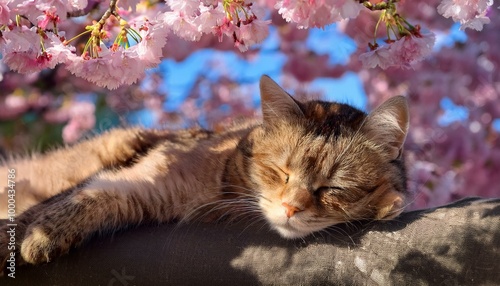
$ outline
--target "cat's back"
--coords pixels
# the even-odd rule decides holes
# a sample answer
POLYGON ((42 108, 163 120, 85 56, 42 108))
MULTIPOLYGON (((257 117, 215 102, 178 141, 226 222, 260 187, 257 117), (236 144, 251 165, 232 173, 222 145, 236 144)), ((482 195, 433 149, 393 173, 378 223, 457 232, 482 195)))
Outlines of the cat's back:
MULTIPOLYGON (((155 171, 164 182, 169 175, 174 186, 185 185, 185 188, 195 187, 183 182, 190 181, 214 181, 221 176, 224 168, 224 163, 234 151, 241 138, 252 129, 255 125, 246 123, 210 130, 196 127, 182 130, 150 129, 133 127, 127 128, 115 128, 72 145, 59 147, 45 153, 20 156, 8 155, 9 159, 0 161, 0 172, 6 174, 10 171, 15 174, 16 208, 20 212, 59 193, 76 188, 103 171, 123 170, 128 168, 144 166, 144 171, 149 166, 158 166, 155 171)), ((0 181, 0 200, 5 203, 0 204, 0 214, 7 214, 8 188, 6 180, 3 185, 0 181)), ((150 170, 134 174, 129 180, 141 180, 148 176, 152 175, 150 170)))
POLYGON ((186 152, 199 150, 200 151, 210 153, 212 152, 219 153, 225 150, 234 149, 242 138, 243 138, 254 129, 259 127, 260 123, 258 120, 244 120, 230 123, 217 124, 211 129, 207 129, 199 127, 193 127, 185 129, 158 131, 163 133, 162 137, 158 144, 162 146, 165 152, 180 150, 186 152))

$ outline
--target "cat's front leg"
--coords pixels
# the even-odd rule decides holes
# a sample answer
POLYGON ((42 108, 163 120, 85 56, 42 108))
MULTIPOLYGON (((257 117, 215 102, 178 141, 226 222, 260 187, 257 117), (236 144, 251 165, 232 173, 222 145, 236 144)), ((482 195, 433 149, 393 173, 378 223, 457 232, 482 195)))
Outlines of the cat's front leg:
MULTIPOLYGON (((16 241, 20 254, 25 261, 36 264, 51 261, 68 251, 96 233, 110 231, 141 223, 145 221, 156 222, 164 222, 190 214, 201 206, 210 205, 219 198, 219 190, 215 188, 206 188, 206 182, 199 181, 186 176, 184 165, 176 163, 175 159, 184 156, 197 157, 189 154, 192 150, 174 150, 167 146, 160 145, 151 150, 134 164, 128 167, 120 169, 103 171, 97 175, 83 187, 61 193, 29 209, 17 219, 26 226, 25 232, 16 234, 16 241), (194 197, 193 192, 197 190, 206 190, 194 197)), ((6 241, 0 241, 0 248, 4 248, 6 241)), ((0 262, 6 259, 2 256, 0 262)))
POLYGON ((35 216, 33 214, 37 212, 40 209, 41 203, 31 208, 18 217, 16 217, 14 221, 4 220, 0 220, 0 277, 4 274, 3 272, 8 266, 15 267, 26 264, 26 261, 21 257, 19 252, 21 243, 25 235, 27 227, 33 220, 35 216))
MULTIPOLYGON (((16 258, 21 264, 25 262, 33 264, 48 262, 59 256, 68 252, 70 248, 76 246, 96 231, 107 226, 112 226, 114 222, 106 222, 106 209, 110 212, 109 216, 116 215, 116 202, 105 202, 105 192, 100 192, 100 194, 92 195, 94 191, 87 189, 80 189, 63 193, 29 209, 18 217, 15 229, 15 245, 14 249, 17 253, 16 258)), ((9 229, 9 225, 3 225, 0 237, 0 249, 8 249, 11 238, 5 235, 9 229)), ((0 260, 4 265, 11 254, 0 252, 0 260)))
MULTIPOLYGON (((189 208, 190 204, 186 202, 188 196, 185 191, 193 188, 177 189, 179 184, 171 183, 165 183, 172 177, 173 167, 169 171, 165 150, 160 146, 151 151, 132 166, 126 168, 101 172, 83 187, 61 193, 29 209, 17 219, 26 226, 24 233, 17 233, 16 241, 22 258, 29 263, 37 264, 51 261, 55 258, 67 252, 97 232, 111 231, 132 225, 136 225, 146 220, 157 222, 168 221, 175 217, 185 208, 189 208), (172 206, 183 206, 181 208, 172 206)), ((5 241, 0 241, 0 248, 4 248, 5 241)), ((0 262, 4 260, 5 256, 0 258, 0 262)))
POLYGON ((104 192, 100 192, 100 194, 92 195, 92 192, 99 192, 99 190, 83 189, 85 190, 77 191, 57 203, 47 205, 36 216, 26 229, 24 237, 20 245, 20 251, 22 259, 29 263, 36 264, 50 261, 68 252, 71 247, 77 246, 96 231, 113 227, 120 227, 120 223, 115 218, 119 211, 117 208, 118 202, 113 202, 104 192))
MULTIPOLYGON (((140 223, 144 218, 151 218, 146 213, 145 201, 135 194, 126 189, 120 189, 120 184, 108 182, 97 181, 84 188, 62 193, 58 196, 35 206, 19 216, 18 220, 26 226, 16 230, 16 238, 17 250, 22 260, 34 264, 49 262, 66 253, 72 248, 77 246, 97 232, 113 230, 140 223)), ((131 183, 134 187, 148 191, 147 186, 142 186, 131 183)), ((4 237, 0 247, 5 248, 7 242, 4 237)), ((5 261, 5 253, 0 261, 5 261)), ((158 202, 150 202, 154 204, 158 202)))

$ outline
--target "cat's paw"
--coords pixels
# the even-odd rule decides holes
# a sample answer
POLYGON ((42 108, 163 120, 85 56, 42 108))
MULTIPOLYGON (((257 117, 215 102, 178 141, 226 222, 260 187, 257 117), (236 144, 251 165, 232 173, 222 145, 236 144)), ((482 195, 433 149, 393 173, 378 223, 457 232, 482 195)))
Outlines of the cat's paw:
POLYGON ((45 262, 49 262, 54 255, 58 251, 51 241, 48 235, 40 228, 31 228, 23 241, 21 245, 21 254, 24 259, 28 262, 33 264, 37 264, 45 262))
POLYGON ((21 244, 20 252, 23 259, 29 263, 33 264, 37 264, 49 262, 62 255, 68 252, 72 245, 74 245, 78 239, 71 235, 71 231, 67 229, 53 227, 53 225, 48 226, 46 222, 35 222, 30 224, 26 232, 26 234, 21 244))

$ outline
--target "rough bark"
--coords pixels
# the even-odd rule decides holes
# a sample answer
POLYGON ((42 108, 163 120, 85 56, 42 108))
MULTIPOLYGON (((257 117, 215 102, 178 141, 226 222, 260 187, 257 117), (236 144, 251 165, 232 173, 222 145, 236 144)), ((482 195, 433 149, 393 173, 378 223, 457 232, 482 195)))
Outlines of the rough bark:
POLYGON ((500 285, 500 199, 488 199, 469 198, 438 208, 404 213, 395 221, 361 224, 342 225, 300 240, 288 241, 267 230, 266 226, 256 224, 246 227, 243 223, 235 225, 211 224, 144 226, 93 239, 86 245, 51 263, 37 266, 20 266, 16 268, 16 279, 5 277, 0 279, 0 285, 256 285, 260 284, 289 285, 309 284, 352 285, 500 285))

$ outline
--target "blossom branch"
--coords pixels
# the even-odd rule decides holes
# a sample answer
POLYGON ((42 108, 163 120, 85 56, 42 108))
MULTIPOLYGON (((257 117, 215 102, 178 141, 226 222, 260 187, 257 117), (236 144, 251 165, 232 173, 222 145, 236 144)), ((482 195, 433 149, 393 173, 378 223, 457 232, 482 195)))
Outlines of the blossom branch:
MULTIPOLYGON (((225 37, 232 40, 236 48, 243 52, 267 38, 271 21, 267 20, 262 1, 236 0, 167 0, 165 5, 159 1, 123 0, 111 0, 99 20, 85 27, 85 31, 65 42, 65 26, 60 24, 72 17, 89 14, 92 9, 98 9, 100 1, 75 0, 71 1, 53 1, 47 0, 22 2, 18 0, 0 1, 0 52, 6 57, 1 60, 14 70, 25 72, 39 71, 44 68, 50 68, 59 63, 65 63, 72 72, 87 78, 93 78, 75 66, 84 63, 94 63, 94 60, 116 57, 116 61, 122 60, 126 53, 130 56, 140 52, 142 59, 147 58, 146 62, 137 65, 148 67, 160 61, 161 54, 156 51, 166 43, 166 33, 170 30, 182 38, 191 41, 199 41, 203 35, 209 34, 217 37, 220 41, 225 37), (74 58, 76 47, 70 44, 77 38, 90 35, 81 54, 84 61, 74 58), (30 60, 30 64, 21 63, 23 57, 30 60), (113 37, 109 44, 105 41, 113 37), (28 47, 27 42, 36 47, 28 47), (155 57, 147 57, 148 52, 155 57), (166 5, 171 9, 164 9, 166 5)), ((390 66, 409 67, 412 63, 422 60, 432 49, 434 36, 413 25, 402 15, 398 13, 398 6, 403 4, 401 0, 386 0, 373 4, 367 0, 325 1, 297 1, 275 0, 273 5, 287 22, 293 22, 301 29, 324 26, 345 19, 358 17, 360 11, 366 9, 376 12, 381 12, 368 45, 371 53, 361 57, 367 67, 379 66, 385 68, 390 66), (384 22, 387 34, 386 45, 382 44, 377 38, 379 26, 384 22), (415 41, 415 39, 425 39, 425 43, 416 46, 406 45, 402 48, 395 49, 401 42, 415 41), (393 60, 399 57, 396 52, 404 54, 403 60, 393 60), (414 49, 420 47, 420 52, 414 49)), ((485 14, 492 1, 488 0, 468 1, 459 1, 443 0, 437 11, 445 16, 461 22, 463 26, 479 28, 490 19, 485 14), (465 12, 458 15, 456 11, 465 12)), ((100 83, 101 79, 97 78, 93 82, 100 83)), ((110 86, 109 81, 102 85, 110 86)), ((108 74, 106 78, 115 78, 108 74)))
POLYGON ((364 7, 372 11, 383 10, 387 9, 388 5, 389 4, 385 2, 381 2, 376 4, 372 4, 369 0, 364 0, 366 1, 360 0, 362 1, 359 1, 364 7))
POLYGON ((118 14, 116 13, 117 5, 118 0, 111 0, 108 8, 105 12, 101 18, 98 22, 98 23, 100 26, 101 29, 102 27, 103 26, 104 26, 106 20, 112 15, 118 18, 119 18, 118 14))

